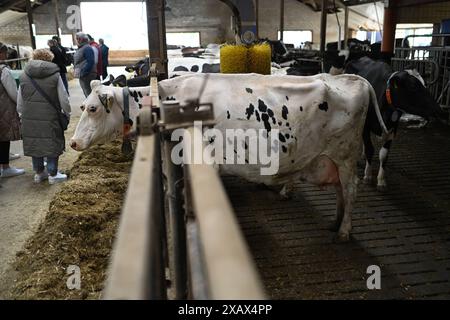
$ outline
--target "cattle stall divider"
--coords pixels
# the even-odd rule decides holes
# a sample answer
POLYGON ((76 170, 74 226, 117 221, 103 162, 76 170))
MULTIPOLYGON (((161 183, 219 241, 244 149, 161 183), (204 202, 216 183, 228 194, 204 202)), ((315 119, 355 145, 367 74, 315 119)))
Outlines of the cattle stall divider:
POLYGON ((394 71, 401 71, 413 67, 421 74, 425 81, 426 86, 436 101, 445 109, 450 110, 450 47, 430 46, 422 46, 407 48, 403 47, 406 42, 407 38, 419 37, 430 37, 434 38, 439 37, 450 38, 450 34, 430 34, 428 35, 410 35, 404 38, 402 42, 402 47, 395 48, 395 55, 391 60, 391 64, 394 71))
POLYGON ((126 196, 122 210, 117 236, 113 246, 105 287, 102 297, 109 300, 118 299, 266 299, 261 280, 217 171, 211 164, 174 164, 171 158, 172 150, 177 143, 183 143, 183 150, 194 150, 191 154, 204 157, 202 148, 195 148, 189 136, 202 133, 200 129, 193 126, 194 121, 202 121, 205 127, 214 125, 213 105, 193 101, 184 106, 175 101, 160 101, 156 68, 154 63, 151 69, 150 96, 144 98, 143 105, 136 122, 138 138, 126 196), (173 129, 185 128, 182 142, 171 141, 173 129))

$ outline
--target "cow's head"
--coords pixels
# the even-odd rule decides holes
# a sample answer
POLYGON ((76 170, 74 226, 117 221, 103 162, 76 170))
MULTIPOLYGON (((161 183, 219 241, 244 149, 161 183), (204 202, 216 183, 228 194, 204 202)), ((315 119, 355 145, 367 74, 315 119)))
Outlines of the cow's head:
POLYGON ((406 71, 401 71, 394 74, 389 81, 389 85, 391 93, 392 104, 396 107, 401 109, 408 113, 420 116, 426 119, 435 118, 445 118, 446 114, 431 95, 425 86, 424 81, 418 72, 414 70, 404 70, 406 71))
POLYGON ((123 99, 120 95, 122 89, 101 85, 100 81, 96 80, 91 82, 92 93, 86 98, 81 107, 82 113, 78 124, 74 134, 70 141, 70 145, 74 150, 83 151, 93 144, 104 143, 113 140, 122 133, 123 121, 122 108, 119 106, 123 99))

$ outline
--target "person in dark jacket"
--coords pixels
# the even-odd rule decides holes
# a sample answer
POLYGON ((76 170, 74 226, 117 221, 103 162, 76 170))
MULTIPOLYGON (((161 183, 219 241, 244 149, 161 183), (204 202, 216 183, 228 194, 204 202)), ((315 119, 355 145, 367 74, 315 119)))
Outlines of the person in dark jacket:
MULTIPOLYGON (((5 64, 0 64, 0 177, 3 178, 16 176, 25 173, 24 169, 19 169, 9 166, 10 156, 10 142, 13 141, 20 140, 20 121, 19 116, 16 110, 17 90, 16 83, 8 68, 5 64)), ((8 47, 0 42, 0 60, 6 60, 8 47)))
POLYGON ((38 49, 33 52, 33 60, 28 62, 20 79, 20 84, 17 101, 17 110, 21 114, 22 124, 22 132, 24 155, 32 157, 33 170, 35 171, 34 182, 39 183, 48 179, 50 184, 58 183, 67 179, 67 176, 58 171, 58 162, 59 156, 65 151, 65 144, 64 131, 60 123, 59 114, 62 110, 68 117, 71 111, 67 93, 59 73, 60 69, 57 65, 51 62, 55 56, 47 49, 38 49), (37 85, 48 97, 44 97, 31 79, 35 81, 37 85), (47 162, 47 170, 45 170, 44 161, 44 157, 47 162))
POLYGON ((76 34, 76 39, 79 47, 74 56, 74 76, 79 79, 80 85, 86 98, 91 92, 91 88, 90 85, 91 81, 97 79, 97 67, 95 61, 94 50, 89 44, 88 38, 86 34, 80 32, 76 34))
POLYGON ((99 39, 100 48, 102 53, 102 79, 105 80, 108 74, 107 72, 107 68, 109 63, 108 59, 109 53, 109 47, 104 44, 104 40, 103 39, 99 39))
POLYGON ((54 58, 52 62, 56 64, 60 69, 60 75, 67 92, 69 92, 68 89, 68 83, 66 75, 67 73, 66 62, 66 58, 64 53, 60 48, 55 40, 51 39, 49 41, 48 39, 48 44, 50 51, 54 54, 54 58))

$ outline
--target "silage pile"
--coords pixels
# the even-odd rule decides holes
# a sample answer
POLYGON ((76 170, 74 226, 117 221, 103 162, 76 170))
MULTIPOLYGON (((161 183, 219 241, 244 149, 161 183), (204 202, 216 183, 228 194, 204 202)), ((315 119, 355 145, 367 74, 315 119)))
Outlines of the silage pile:
POLYGON ((50 204, 48 213, 38 230, 27 243, 24 250, 18 254, 15 267, 18 272, 17 280, 11 298, 20 299, 99 299, 103 287, 113 241, 117 230, 120 212, 127 185, 132 157, 123 155, 120 150, 120 142, 116 141, 112 143, 94 147, 82 153, 70 172, 70 179, 62 187, 50 204), (80 266, 81 276, 81 290, 69 290, 66 283, 69 276, 66 272, 66 268, 70 265, 80 266))

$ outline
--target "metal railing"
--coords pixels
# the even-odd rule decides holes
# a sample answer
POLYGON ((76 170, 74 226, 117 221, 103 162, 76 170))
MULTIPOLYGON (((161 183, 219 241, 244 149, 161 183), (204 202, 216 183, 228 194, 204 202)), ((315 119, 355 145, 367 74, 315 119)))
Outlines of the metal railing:
MULTIPOLYGON (((126 197, 122 212, 118 234, 113 248, 104 295, 105 299, 230 299, 264 299, 265 294, 258 274, 217 171, 211 165, 201 164, 174 165, 170 156, 175 143, 170 139, 172 131, 178 128, 185 128, 185 134, 193 136, 197 128, 192 127, 194 120, 201 120, 208 125, 212 125, 214 119, 212 105, 191 104, 185 107, 171 101, 164 103, 159 102, 158 85, 153 64, 151 78, 150 101, 145 102, 137 120, 137 126, 139 135, 126 197), (168 274, 171 285, 167 286, 168 274)), ((186 137, 183 141, 184 150, 197 150, 186 137)))
POLYGON ((450 47, 414 47, 410 48, 395 48, 395 56, 392 60, 392 66, 395 71, 399 71, 412 68, 417 69, 424 79, 426 85, 430 92, 436 100, 444 108, 450 108, 450 47))

